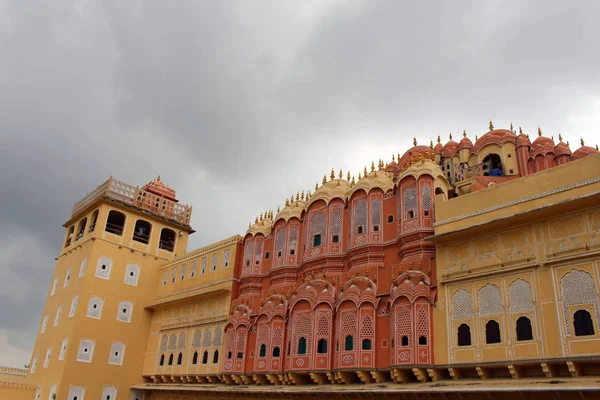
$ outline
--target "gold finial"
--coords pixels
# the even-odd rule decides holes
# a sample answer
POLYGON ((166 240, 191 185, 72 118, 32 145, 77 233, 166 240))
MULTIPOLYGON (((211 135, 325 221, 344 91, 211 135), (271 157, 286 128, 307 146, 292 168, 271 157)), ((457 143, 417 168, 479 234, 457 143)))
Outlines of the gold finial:
POLYGON ((569 146, 569 141, 567 141, 567 146, 569 146))
POLYGON ((278 214, 280 211, 280 206, 278 206, 277 211, 278 214))
POLYGON ((339 188, 340 184, 340 180, 337 180, 336 186, 338 186, 339 188))
POLYGON ((478 135, 475 136, 475 141, 479 140, 478 139, 478 135))
POLYGON ((395 155, 393 152, 392 157, 392 161, 395 161, 393 162, 397 161, 395 159, 395 155))
POLYGON ((597 143, 595 147, 598 152, 599 149, 598 144, 597 143))
POLYGON ((400 153, 398 153, 397 156, 397 162, 399 163, 401 158, 400 155, 400 153))
POLYGON ((296 194, 296 201, 300 200, 299 199, 299 190, 296 194))
POLYGON ((413 145, 416 146, 417 146, 417 143, 416 136, 414 136, 413 141, 413 145))
POLYGON ((467 135, 466 132, 463 128, 463 137, 465 137, 466 139, 467 135))
POLYGON ((440 135, 438 135, 437 140, 438 143, 441 143, 441 140, 440 135))
POLYGON ((322 183, 323 185, 326 184, 327 180, 326 175, 324 175, 322 183))
POLYGON ((333 167, 330 174, 330 179, 333 180, 335 179, 335 175, 333 167))
POLYGON ((491 118, 489 124, 489 129, 490 131, 495 129, 494 128, 491 118))
POLYGON ((159 183, 161 180, 161 179, 160 175, 158 175, 157 180, 159 183))
POLYGON ((318 181, 315 185, 315 191, 318 190, 318 181))
MULTIPOLYGON (((352 187, 355 183, 355 180, 353 176, 352 178, 351 185, 352 187)), ((359 174, 360 176, 360 173, 359 174)))
POLYGON ((286 207, 289 206, 289 201, 286 197, 285 205, 286 207))
POLYGON ((375 169, 374 165, 374 161, 372 161, 371 167, 371 171, 372 173, 375 169))
POLYGON ((452 140, 452 135, 453 134, 449 133, 449 139, 452 140))
POLYGON ((430 149, 432 149, 433 151, 434 145, 433 147, 433 142, 434 141, 430 140, 430 149))
POLYGON ((263 215, 261 212, 259 219, 261 222, 263 219, 263 215))
POLYGON ((301 194, 301 199, 303 202, 305 198, 305 194, 304 189, 301 194))
POLYGON ((251 227, 251 222, 249 222, 249 226, 248 229, 252 228, 251 227))
POLYGON ((584 146, 584 142, 583 138, 579 139, 581 140, 581 146, 583 147, 584 146))
POLYGON ((388 170, 387 169, 389 165, 386 161, 384 168, 384 169, 388 170))
POLYGON ((347 176, 347 181, 350 181, 351 177, 350 171, 348 171, 347 176))
POLYGON ((256 217, 255 220, 255 224, 259 222, 258 217, 256 217))
POLYGON ((342 169, 340 169, 339 173, 338 177, 339 175, 339 179, 342 179, 343 178, 343 174, 342 169))
POLYGON ((562 142, 562 135, 559 133, 558 139, 559 137, 559 142, 562 142))
POLYGON ((542 132, 540 127, 538 125, 538 136, 542 137, 540 136, 542 136, 542 132))
POLYGON ((513 125, 511 121, 510 126, 510 130, 513 131, 515 131, 513 129, 513 125))
POLYGON ((361 173, 359 172, 358 176, 358 180, 362 179, 361 178, 361 173))
POLYGON ((312 198, 312 192, 309 190, 307 197, 307 201, 311 196, 312 198))
POLYGON ((519 134, 523 134, 522 128, 520 125, 519 130, 519 134))
POLYGON ((367 173, 367 169, 365 165, 363 173, 366 178, 367 173))

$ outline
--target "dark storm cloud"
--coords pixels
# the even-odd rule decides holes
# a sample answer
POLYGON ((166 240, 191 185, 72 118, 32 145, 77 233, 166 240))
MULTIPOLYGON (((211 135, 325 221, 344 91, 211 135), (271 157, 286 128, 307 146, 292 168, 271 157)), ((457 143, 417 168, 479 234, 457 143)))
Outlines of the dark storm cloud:
POLYGON ((0 363, 23 364, 36 334, 63 233, 61 224, 70 217, 72 204, 111 175, 139 186, 158 174, 177 191, 181 200, 194 206, 193 226, 198 230, 191 241, 191 248, 243 231, 248 221, 266 208, 274 208, 297 190, 311 189, 331 167, 359 170, 372 160, 406 150, 414 133, 421 142, 464 129, 472 135, 484 133, 490 117, 499 128, 512 122, 533 134, 539 124, 548 136, 562 132, 574 148, 580 134, 594 140, 600 120, 600 54, 595 43, 600 31, 595 17, 600 12, 599 2, 498 2, 488 1, 440 3, 435 7, 394 1, 236 2, 170 2, 62 1, 35 4, 14 0, 0 4, 0 158, 2 198, 0 216, 0 334, 0 354, 9 354, 0 363))

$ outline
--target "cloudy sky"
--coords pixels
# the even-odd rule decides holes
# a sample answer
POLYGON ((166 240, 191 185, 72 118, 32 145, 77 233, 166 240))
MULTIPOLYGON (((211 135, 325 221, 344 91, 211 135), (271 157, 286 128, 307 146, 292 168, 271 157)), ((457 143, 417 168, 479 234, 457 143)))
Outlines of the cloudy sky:
POLYGON ((600 53, 598 49, 600 1, 455 1, 451 2, 349 1, 200 1, 84 0, 40 2, 5 0, 0 3, 0 260, 0 365, 20 366, 28 362, 64 232, 61 225, 70 215, 73 203, 110 176, 140 186, 160 174, 164 182, 177 190, 180 201, 194 206, 192 224, 197 231, 190 241, 190 249, 245 231, 250 220, 266 209, 275 209, 296 191, 311 189, 333 167, 357 174, 364 166, 408 149, 415 135, 420 144, 452 132, 458 137, 464 128, 472 136, 485 134, 490 117, 496 127, 520 126, 534 136, 539 124, 547 136, 562 134, 574 150, 582 136, 590 145, 600 141, 600 53))

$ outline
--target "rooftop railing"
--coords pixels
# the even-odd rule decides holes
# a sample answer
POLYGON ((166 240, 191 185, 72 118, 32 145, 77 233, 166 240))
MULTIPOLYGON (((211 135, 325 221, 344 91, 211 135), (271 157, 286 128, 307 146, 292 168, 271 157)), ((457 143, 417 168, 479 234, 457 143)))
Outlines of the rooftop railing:
POLYGON ((190 224, 192 206, 183 205, 164 197, 117 180, 111 177, 110 179, 100 185, 81 200, 73 205, 72 217, 79 213, 100 198, 108 198, 150 212, 154 214, 177 222, 186 225, 190 224))

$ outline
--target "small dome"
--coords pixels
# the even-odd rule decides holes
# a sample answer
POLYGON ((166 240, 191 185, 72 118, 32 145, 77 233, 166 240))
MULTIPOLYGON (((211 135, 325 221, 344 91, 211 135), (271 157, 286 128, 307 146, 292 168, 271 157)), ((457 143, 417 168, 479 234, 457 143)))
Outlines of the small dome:
POLYGON ((555 144, 553 139, 542 136, 540 130, 537 131, 540 136, 537 137, 531 145, 531 149, 530 154, 531 157, 535 157, 539 155, 555 154, 555 144))
POLYGON ((531 143, 527 135, 520 133, 516 141, 516 147, 531 146, 531 143))
POLYGON ((458 149, 460 150, 463 149, 470 149, 473 147, 473 143, 471 141, 468 137, 464 136, 459 143, 458 149))
POLYGON ((432 159, 432 151, 430 147, 426 146, 414 146, 406 152, 402 156, 399 161, 399 166, 406 166, 410 164, 412 157, 412 161, 415 162, 421 159, 421 157, 424 159, 432 159))
POLYGON ((542 136, 538 136, 534 141, 532 144, 532 147, 536 147, 537 146, 551 144, 553 148, 555 146, 554 141, 550 138, 549 138, 542 136))
POLYGON ((327 205, 333 198, 339 198, 345 201, 350 190, 350 185, 348 181, 344 179, 333 179, 320 186, 312 195, 305 206, 309 207, 313 203, 318 200, 323 200, 327 205))
POLYGON ((173 201, 178 202, 176 198, 176 191, 166 185, 161 181, 160 176, 156 179, 150 182, 142 188, 142 189, 160 196, 162 196, 173 201))
POLYGON ((595 155, 600 154, 600 153, 597 148, 594 148, 589 146, 585 146, 583 140, 582 141, 582 146, 574 152, 573 153, 571 157, 572 160, 577 160, 585 157, 591 155, 595 155))
POLYGON ((295 217, 296 218, 301 219, 302 213, 304 209, 305 205, 304 201, 299 200, 290 203, 284 207, 281 211, 277 213, 273 221, 276 222, 282 217, 286 222, 295 217))
POLYGON ((273 221, 269 219, 265 219, 256 222, 247 230, 246 234, 250 234, 253 236, 260 233, 265 237, 269 236, 273 225, 273 221))
POLYGON ((459 144, 451 139, 443 146, 443 147, 441 151, 441 155, 445 157, 452 157, 456 155, 458 151, 459 144))
POLYGON ((473 148, 472 152, 478 152, 482 148, 487 145, 493 143, 497 144, 501 146, 506 142, 510 142, 515 143, 518 137, 510 130, 506 129, 492 129, 479 138, 476 142, 473 148))
POLYGON ((352 187, 350 192, 348 193, 348 197, 350 197, 357 191, 361 189, 367 193, 371 190, 375 188, 379 188, 385 193, 388 191, 393 189, 394 183, 391 177, 390 178, 391 173, 388 173, 382 170, 378 171, 373 171, 369 173, 363 177, 352 187))
POLYGON ((561 140, 555 147, 555 154, 556 156, 560 156, 565 155, 570 156, 572 153, 568 145, 561 140))

